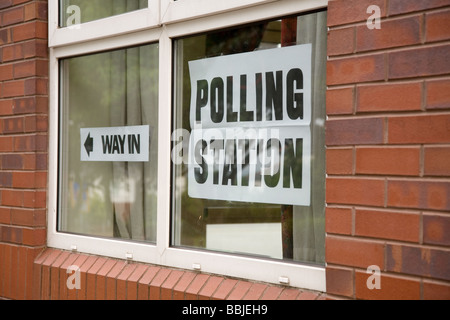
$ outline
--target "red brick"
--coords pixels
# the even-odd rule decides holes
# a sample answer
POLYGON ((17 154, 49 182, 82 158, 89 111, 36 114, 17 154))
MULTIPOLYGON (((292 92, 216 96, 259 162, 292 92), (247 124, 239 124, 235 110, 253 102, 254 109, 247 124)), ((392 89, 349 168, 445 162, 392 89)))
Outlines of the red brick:
POLYGON ((136 268, 130 276, 127 281, 127 300, 137 300, 138 296, 138 282, 145 272, 147 271, 148 267, 147 265, 139 264, 138 264, 136 268))
POLYGON ((14 42, 32 39, 47 39, 47 23, 42 21, 34 21, 36 22, 31 22, 12 27, 12 35, 14 42))
POLYGON ((283 290, 283 288, 274 286, 269 286, 264 292, 260 300, 277 300, 283 290))
POLYGON ((152 300, 160 300, 161 298, 161 287, 164 282, 169 276, 172 271, 172 270, 165 268, 161 268, 150 283, 149 299, 152 300))
POLYGON ((258 300, 262 295, 267 288, 267 285, 262 283, 253 283, 249 289, 246 294, 243 298, 243 300, 258 300))
POLYGON ((1 166, 3 170, 13 170, 22 169, 23 167, 23 155, 17 154, 4 154, 1 158, 1 166))
POLYGON ((1 229, 2 229, 1 234, 2 238, 0 239, 4 242, 6 242, 20 244, 23 242, 23 229, 19 227, 13 226, 2 226, 1 229))
POLYGON ((98 258, 95 262, 87 272, 86 277, 86 299, 89 300, 95 300, 96 298, 96 282, 97 274, 102 267, 108 260, 108 259, 102 257, 98 257, 98 258))
POLYGON ((388 75, 389 79, 411 78, 414 77, 440 75, 450 73, 450 65, 446 62, 450 60, 450 45, 439 45, 430 47, 409 49, 395 52, 389 53, 389 71, 388 75))
POLYGON ((326 95, 326 103, 327 115, 353 114, 354 94, 354 87, 346 87, 348 88, 333 89, 327 90, 326 95))
POLYGON ((437 210, 441 210, 446 211, 450 210, 450 182, 443 181, 413 180, 388 180, 388 196, 387 205, 393 207, 413 208, 437 210))
POLYGON ((100 269, 97 274, 96 281, 96 299, 99 300, 104 300, 106 299, 107 279, 107 275, 112 269, 116 263, 119 263, 117 261, 110 259, 103 264, 103 265, 100 269))
POLYGON ((70 253, 66 251, 62 251, 52 264, 50 267, 50 273, 51 281, 50 288, 51 292, 50 299, 53 300, 59 300, 60 298, 60 282, 66 281, 65 280, 65 278, 60 278, 61 271, 60 268, 61 266, 64 262, 70 255, 70 253))
POLYGON ((9 100, 0 100, 0 116, 5 116, 12 115, 13 113, 13 100, 11 99, 7 99, 9 100))
POLYGON ((328 148, 326 151, 326 170, 327 174, 336 175, 353 175, 353 148, 337 149, 332 149, 328 148))
POLYGON ((426 84, 427 91, 426 100, 426 109, 450 109, 450 80, 435 80, 433 81, 427 81, 426 84))
POLYGON ((360 236, 396 240, 414 242, 419 242, 420 216, 414 213, 406 213, 391 211, 365 210, 358 209, 357 208, 355 216, 355 235, 360 236))
POLYGON ((3 119, 3 132, 8 134, 11 133, 23 133, 24 131, 24 119, 21 117, 16 117, 12 118, 7 118, 3 119))
POLYGON ((23 231, 23 243, 24 245, 33 246, 42 246, 46 244, 46 238, 47 234, 45 228, 34 228, 32 229, 28 228, 24 228, 23 231))
POLYGON ((417 82, 415 83, 391 84, 359 86, 357 89, 357 107, 356 105, 357 112, 369 112, 392 111, 417 111, 421 109, 422 101, 422 82, 417 82))
POLYGON ((342 234, 350 235, 352 232, 353 221, 352 223, 353 217, 352 210, 348 208, 329 207, 329 205, 326 209, 325 229, 327 233, 342 234))
POLYGON ((46 214, 45 210, 34 209, 18 208, 12 208, 11 211, 11 223, 15 225, 25 226, 32 227, 44 227, 46 224, 46 214))
POLYGON ((330 120, 326 121, 326 145, 330 146, 364 144, 382 144, 384 140, 384 119, 380 118, 354 118, 356 119, 330 120))
POLYGON ((33 39, 22 43, 23 49, 23 54, 24 58, 39 57, 47 58, 48 56, 48 51, 47 40, 35 39, 33 39))
POLYGON ((330 1, 328 4, 328 26, 332 26, 345 24, 363 21, 365 21, 372 15, 367 13, 367 9, 369 5, 374 5, 378 6, 381 10, 381 17, 384 17, 386 14, 386 5, 384 0, 371 0, 370 2, 358 0, 339 0, 335 1, 330 1))
POLYGON ((0 172, 0 187, 4 187, 11 188, 12 186, 12 173, 10 172, 0 172))
POLYGON ((182 276, 184 272, 176 270, 173 270, 161 286, 160 297, 161 300, 172 300, 173 298, 173 289, 182 276))
POLYGON ((423 282, 423 299, 426 300, 443 300, 447 301, 450 300, 450 285, 447 281, 447 283, 439 282, 433 282, 425 280, 423 282))
POLYGON ((2 18, 2 27, 6 26, 16 24, 24 21, 24 11, 23 7, 18 7, 7 10, 3 11, 2 18))
POLYGON ((328 178, 326 182, 327 187, 326 190, 326 202, 329 204, 352 204, 361 205, 380 206, 384 206, 385 192, 385 184, 384 180, 380 179, 354 178, 328 178))
POLYGON ((450 10, 445 10, 447 11, 442 11, 430 13, 426 14, 426 41, 429 42, 437 41, 446 40, 450 39, 450 28, 448 27, 450 24, 450 10))
POLYGON ((234 279, 225 279, 214 293, 212 298, 216 300, 225 300, 233 289, 234 288, 238 281, 234 279))
POLYGON ((116 284, 117 290, 117 300, 126 300, 127 298, 127 281, 136 268, 136 264, 127 264, 123 269, 119 276, 117 278, 117 286, 116 284))
POLYGON ((252 284, 250 282, 246 281, 239 281, 234 287, 226 299, 229 300, 241 300, 245 295, 248 291, 252 284))
POLYGON ((106 277, 106 300, 116 300, 117 298, 117 278, 122 271, 125 267, 126 265, 126 261, 118 261, 114 266, 108 273, 106 277))
POLYGON ((299 289, 289 288, 285 288, 282 292, 278 298, 278 300, 296 300, 300 293, 300 291, 299 289))
POLYGON ((372 300, 420 300, 420 280, 397 276, 386 275, 382 273, 380 279, 380 283, 381 289, 377 289, 375 288, 371 290, 367 287, 367 280, 372 275, 364 272, 356 271, 355 280, 355 290, 357 299, 372 300))
POLYGON ((448 271, 448 267, 450 264, 450 255, 447 250, 435 249, 425 247, 421 247, 401 245, 390 245, 388 244, 386 248, 386 270, 388 271, 412 275, 437 279, 441 279, 446 281, 450 281, 450 274, 448 271))
POLYGON ((384 266, 384 244, 377 242, 359 239, 341 238, 340 237, 328 236, 326 239, 326 261, 330 264, 337 264, 347 266, 366 268, 371 265, 384 266))
POLYGON ((6 65, 0 65, 0 81, 11 80, 13 79, 13 66, 12 64, 8 64, 6 65))
POLYGON ((450 245, 450 233, 447 231, 450 230, 450 217, 446 215, 438 215, 429 213, 431 214, 423 214, 423 242, 427 244, 441 245, 449 247, 450 245))
POLYGON ((4 62, 8 62, 16 60, 23 59, 24 58, 23 45, 21 44, 11 44, 13 45, 3 46, 2 51, 2 61, 4 62))
POLYGON ((388 118, 388 142, 393 144, 428 143, 445 143, 450 142, 450 114, 445 114, 435 115, 431 115, 392 117, 388 118))
POLYGON ((418 176, 420 173, 420 147, 358 147, 356 149, 356 174, 366 174, 389 175, 403 175, 418 176))
POLYGON ((203 287, 207 281, 209 277, 209 275, 203 274, 198 274, 195 278, 191 283, 185 293, 185 296, 186 300, 198 300, 198 294, 203 287))
POLYGON ((8 190, 4 189, 1 193, 1 205, 5 206, 18 207, 22 207, 23 203, 23 191, 13 190, 8 190))
POLYGON ((24 15, 25 21, 27 21, 35 19, 43 20, 47 20, 47 14, 48 16, 47 9, 48 5, 44 2, 33 2, 35 3, 30 3, 26 5, 25 5, 24 9, 25 17, 24 15))
POLYGON ((4 82, 2 86, 3 86, 3 91, 2 95, 4 98, 13 97, 23 96, 25 93, 25 84, 23 80, 17 80, 19 81, 14 81, 4 82))
POLYGON ((12 5, 12 0, 0 0, 0 9, 2 9, 8 7, 12 5))
POLYGON ((49 84, 48 83, 48 79, 42 78, 27 78, 24 83, 25 83, 24 88, 24 94, 27 95, 48 95, 48 88, 49 84))
POLYGON ((149 287, 150 283, 159 271, 161 269, 158 267, 154 267, 152 266, 148 268, 148 269, 141 278, 138 283, 138 299, 141 300, 148 300, 149 298, 149 287))
POLYGON ((330 56, 334 56, 352 53, 354 51, 355 35, 355 27, 347 27, 349 28, 336 29, 330 30, 328 34, 327 41, 327 54, 330 56))
POLYGON ((220 285, 224 279, 222 277, 212 276, 208 279, 208 280, 206 284, 204 286, 200 291, 198 295, 200 301, 201 300, 209 300, 220 285))
POLYGON ((315 300, 319 300, 321 296, 321 294, 319 293, 307 291, 300 291, 300 293, 297 297, 296 300, 302 300, 306 301, 315 300))
POLYGON ((174 288, 172 296, 173 300, 184 300, 185 296, 185 291, 192 281, 195 278, 196 274, 192 272, 184 272, 184 274, 183 275, 174 288))
POLYGON ((55 262, 62 252, 63 251, 57 250, 53 250, 41 264, 42 268, 41 279, 42 283, 41 292, 41 299, 44 300, 49 300, 51 297, 51 267, 54 262, 55 262))
POLYGON ((446 6, 450 5, 449 4, 448 0, 429 0, 425 1, 417 0, 410 1, 398 0, 389 0, 389 14, 394 15, 406 13, 419 11, 446 6))
MULTIPOLYGON (((0 224, 10 224, 11 222, 11 208, 8 208, 0 207, 0 224)), ((0 237, 1 239, 1 235, 0 233, 0 237)))
POLYGON ((48 74, 48 65, 47 61, 43 60, 27 60, 27 61, 14 64, 14 78, 16 79, 28 77, 39 76, 47 76, 48 74))
POLYGON ((10 152, 14 150, 14 138, 10 136, 0 136, 0 152, 10 152))
POLYGON ((430 176, 450 176, 450 147, 446 146, 440 147, 425 147, 424 156, 424 174, 430 176))
POLYGON ((418 44, 421 42, 421 30, 422 20, 420 16, 414 16, 405 18, 390 20, 383 20, 380 25, 381 29, 369 29, 365 24, 357 27, 356 36, 356 51, 366 51, 383 49, 418 44))
POLYGON ((335 295, 344 296, 351 298, 354 294, 354 277, 353 270, 345 268, 331 266, 327 266, 326 271, 326 290, 327 294, 331 294, 335 295))
POLYGON ((385 54, 374 54, 372 55, 362 56, 338 59, 331 60, 327 61, 327 85, 336 85, 367 82, 372 81, 379 81, 385 79, 385 54))

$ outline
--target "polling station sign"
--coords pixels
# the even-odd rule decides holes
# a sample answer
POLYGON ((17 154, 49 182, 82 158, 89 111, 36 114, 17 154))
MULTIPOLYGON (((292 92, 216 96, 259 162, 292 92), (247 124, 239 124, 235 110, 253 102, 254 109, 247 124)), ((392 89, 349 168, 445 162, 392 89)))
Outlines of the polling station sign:
POLYGON ((99 127, 93 128, 80 128, 80 135, 81 147, 80 149, 81 161, 99 161, 114 162, 118 161, 131 162, 144 162, 149 161, 149 141, 150 137, 148 124, 140 126, 99 127))
POLYGON ((307 44, 204 59, 189 62, 191 86, 190 121, 192 130, 190 135, 188 177, 188 193, 190 197, 222 200, 299 205, 310 205, 311 107, 311 45, 307 44))

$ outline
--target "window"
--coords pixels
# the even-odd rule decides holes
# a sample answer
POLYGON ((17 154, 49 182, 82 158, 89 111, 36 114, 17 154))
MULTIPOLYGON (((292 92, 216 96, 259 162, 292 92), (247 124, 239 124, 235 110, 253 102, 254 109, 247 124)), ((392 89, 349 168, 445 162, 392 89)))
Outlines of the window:
POLYGON ((156 242, 157 163, 158 133, 158 44, 151 44, 136 47, 64 59, 60 61, 61 78, 60 163, 60 183, 58 231, 156 242), (132 156, 139 154, 146 155, 145 161, 135 161, 132 156), (136 131, 124 132, 115 128, 129 130, 137 126, 141 128, 136 131), (144 145, 144 138, 148 139, 148 143, 144 145), (96 150, 100 156, 95 157, 96 150))
POLYGON ((313 263, 324 263, 325 218, 324 171, 325 68, 326 12, 310 14, 267 21, 242 27, 192 36, 175 40, 175 129, 191 134, 179 137, 189 141, 190 146, 180 151, 181 139, 173 152, 183 152, 191 156, 182 163, 174 166, 173 236, 172 243, 177 246, 183 246, 228 252, 252 254, 264 257, 313 263), (287 110, 290 98, 292 116, 287 110), (293 78, 290 90, 289 77, 293 78), (311 74, 311 64, 315 74, 311 74))
POLYGON ((113 9, 103 1, 49 2, 50 92, 49 197, 48 246, 138 261, 275 283, 282 277, 294 286, 325 291, 324 253, 324 148, 326 32, 326 1, 248 0, 243 1, 195 0, 165 0, 127 1, 113 9), (218 137, 203 138, 211 130, 222 135, 222 146, 218 137), (250 105, 261 94, 261 108, 250 105), (202 169, 211 166, 210 175, 201 177, 202 169), (211 162, 211 149, 221 160, 211 162), (205 70, 219 73, 209 78, 204 75, 205 70))

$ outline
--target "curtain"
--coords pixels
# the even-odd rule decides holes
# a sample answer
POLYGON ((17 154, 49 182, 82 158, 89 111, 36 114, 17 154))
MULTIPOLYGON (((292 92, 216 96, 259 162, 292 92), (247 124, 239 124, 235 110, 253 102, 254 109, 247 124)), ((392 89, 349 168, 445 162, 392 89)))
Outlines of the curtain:
MULTIPOLYGON (((155 54, 150 47, 137 47, 119 51, 111 52, 111 103, 110 126, 130 126, 148 124, 154 129, 157 125, 157 116, 155 112, 157 104, 157 91, 151 90, 151 86, 157 86, 157 82, 149 83, 149 72, 153 72, 153 80, 157 80, 155 72, 158 66, 155 54), (147 106, 154 106, 152 113, 147 106)), ((156 166, 150 164, 156 161, 154 151, 152 159, 147 163, 135 162, 113 162, 111 190, 114 214, 114 236, 127 239, 156 241, 156 198, 151 196, 152 190, 156 196, 156 166)), ((124 0, 116 0, 113 13, 118 12, 130 11, 138 9, 138 3, 124 0)), ((156 141, 153 135, 157 133, 155 129, 151 131, 150 141, 156 141)))

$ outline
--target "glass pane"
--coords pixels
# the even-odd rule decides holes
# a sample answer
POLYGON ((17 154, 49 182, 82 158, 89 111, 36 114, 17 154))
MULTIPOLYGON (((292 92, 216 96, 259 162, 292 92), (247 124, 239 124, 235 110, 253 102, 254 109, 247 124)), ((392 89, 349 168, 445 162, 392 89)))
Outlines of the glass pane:
POLYGON ((60 20, 59 27, 65 27, 100 19, 124 13, 146 8, 148 7, 148 0, 59 0, 60 20))
POLYGON ((172 245, 306 263, 323 264, 325 253, 325 143, 324 139, 326 72, 326 11, 253 24, 248 26, 178 39, 175 43, 175 105, 172 160, 173 168, 172 245))
POLYGON ((63 232, 155 242, 156 234, 158 119, 158 44, 150 44, 143 46, 65 59, 61 61, 61 80, 60 157, 60 184, 58 229, 63 232))

